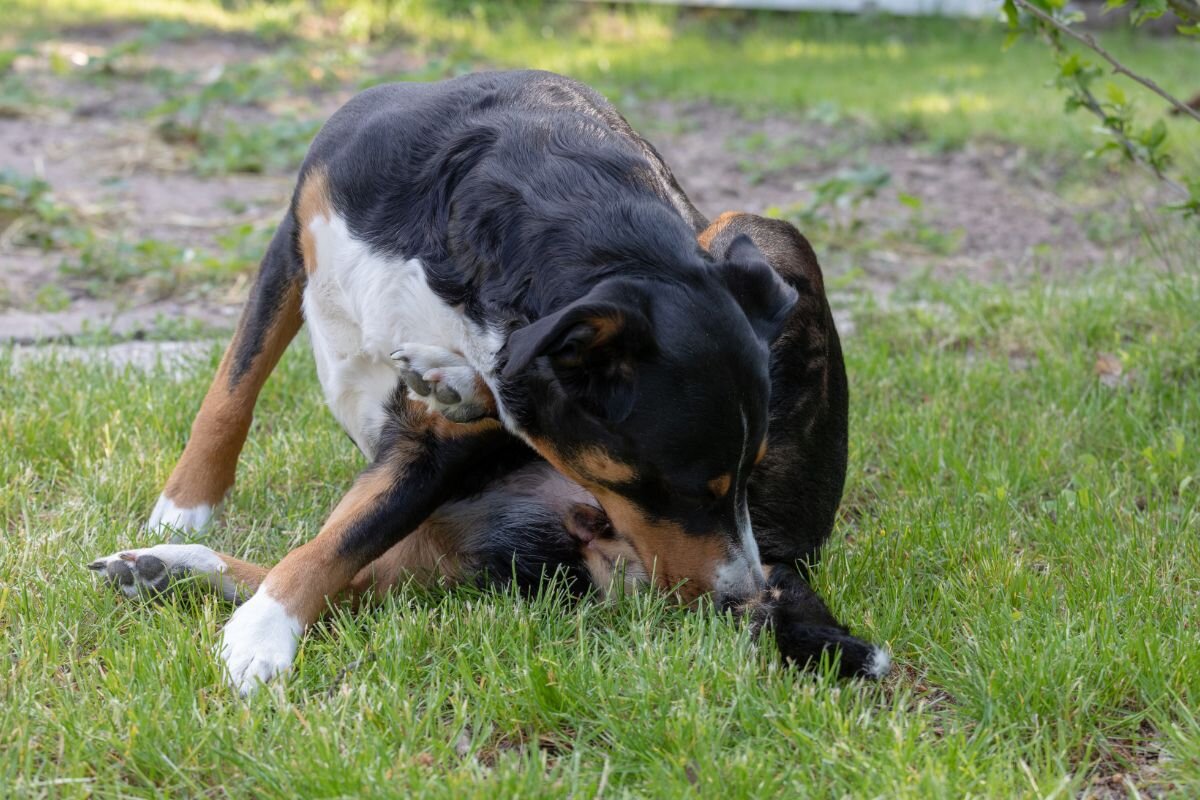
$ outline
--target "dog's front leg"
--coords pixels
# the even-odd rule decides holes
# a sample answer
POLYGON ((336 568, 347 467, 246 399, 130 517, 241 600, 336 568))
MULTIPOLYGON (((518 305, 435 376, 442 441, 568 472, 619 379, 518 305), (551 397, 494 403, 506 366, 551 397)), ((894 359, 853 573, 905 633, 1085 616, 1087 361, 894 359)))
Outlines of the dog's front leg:
POLYGON ((374 463, 360 475, 313 540, 287 554, 268 574, 253 596, 236 610, 223 632, 221 650, 231 684, 244 694, 291 667, 300 634, 321 614, 329 600, 348 586, 356 573, 420 525, 445 500, 470 469, 509 439, 497 420, 487 419, 468 424, 456 424, 429 413, 420 403, 399 398, 374 463))

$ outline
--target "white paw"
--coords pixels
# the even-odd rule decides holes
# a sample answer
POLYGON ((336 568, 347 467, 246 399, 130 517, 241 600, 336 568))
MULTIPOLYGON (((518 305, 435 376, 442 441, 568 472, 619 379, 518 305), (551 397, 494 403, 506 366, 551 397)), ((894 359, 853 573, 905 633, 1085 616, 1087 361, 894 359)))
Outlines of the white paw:
POLYGON ((431 411, 442 414, 452 421, 463 422, 475 420, 488 414, 490 393, 481 389, 479 374, 462 355, 441 347, 409 343, 402 345, 391 354, 412 398, 427 405, 431 411))
POLYGON ((236 595, 236 588, 231 578, 226 575, 227 566, 214 551, 202 545, 175 545, 169 544, 122 551, 97 559, 89 564, 88 568, 102 575, 128 597, 134 597, 139 594, 156 595, 167 589, 173 579, 183 576, 203 575, 231 601, 236 595))
POLYGON ((153 535, 170 534, 173 541, 193 532, 200 531, 207 527, 213 516, 213 506, 201 504, 188 508, 179 507, 164 494, 160 494, 146 527, 147 533, 153 535))
POLYGON ((293 663, 303 626, 281 604, 260 588, 251 599, 237 609, 223 630, 220 653, 225 665, 229 684, 245 697, 260 685, 287 671, 293 663))

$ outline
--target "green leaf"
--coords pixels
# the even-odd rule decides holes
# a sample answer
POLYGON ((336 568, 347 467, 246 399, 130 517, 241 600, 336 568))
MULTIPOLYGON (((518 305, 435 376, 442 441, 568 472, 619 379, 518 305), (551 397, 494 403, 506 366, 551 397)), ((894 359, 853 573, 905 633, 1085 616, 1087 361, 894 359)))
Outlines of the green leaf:
POLYGON ((1006 18, 1010 31, 1016 31, 1020 26, 1020 18, 1014 0, 1005 0, 1003 4, 1003 12, 1006 18))
POLYGON ((1142 135, 1142 141, 1148 147, 1152 149, 1160 147, 1167 137, 1167 129, 1163 120, 1159 119, 1148 129, 1142 135))
POLYGON ((1135 0, 1135 8, 1131 14, 1131 20, 1134 25, 1141 25, 1147 20, 1160 18, 1167 10, 1167 0, 1135 0))

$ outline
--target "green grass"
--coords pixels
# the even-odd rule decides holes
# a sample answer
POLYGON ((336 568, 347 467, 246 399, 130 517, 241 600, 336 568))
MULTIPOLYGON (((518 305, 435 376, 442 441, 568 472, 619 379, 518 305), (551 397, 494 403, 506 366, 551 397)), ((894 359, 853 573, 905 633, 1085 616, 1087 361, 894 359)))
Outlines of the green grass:
MULTIPOLYGON (((852 457, 845 511, 818 575, 819 588, 858 631, 892 647, 900 668, 882 687, 788 674, 730 621, 674 610, 645 595, 578 607, 468 591, 406 591, 357 616, 339 614, 305 638, 293 679, 245 704, 225 690, 212 652, 227 605, 185 592, 158 608, 123 600, 95 584, 83 566, 92 556, 141 541, 138 528, 177 455, 217 354, 180 379, 86 363, 36 362, 0 386, 0 645, 7 656, 0 685, 0 784, 18 795, 467 796, 593 796, 603 784, 608 796, 829 796, 1070 796, 1096 775, 1131 772, 1143 789, 1173 785, 1184 796, 1200 791, 1200 657, 1195 624, 1200 615, 1200 355, 1200 284, 1195 277, 1092 275, 1077 284, 1007 288, 917 283, 907 289, 921 303, 887 311, 859 302, 846 350, 853 391, 852 457), (1118 357, 1129 381, 1110 389, 1095 374, 1099 354, 1118 357)), ((312 535, 359 465, 355 454, 322 406, 307 348, 297 347, 268 384, 231 502, 211 542, 244 556, 269 562, 312 535)))

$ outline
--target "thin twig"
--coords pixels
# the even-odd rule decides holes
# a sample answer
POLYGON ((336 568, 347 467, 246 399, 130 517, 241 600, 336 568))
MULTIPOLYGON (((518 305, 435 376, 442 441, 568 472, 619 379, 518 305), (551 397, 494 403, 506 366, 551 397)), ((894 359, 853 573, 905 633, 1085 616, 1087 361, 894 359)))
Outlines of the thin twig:
MULTIPOLYGON (((1116 139, 1131 161, 1148 169, 1162 182, 1185 198, 1190 196, 1188 189, 1165 174, 1158 165, 1141 156, 1136 146, 1123 132, 1114 126, 1106 124, 1106 128, 1116 139)), ((1077 90, 1082 97, 1082 106, 1107 123, 1108 117, 1093 94, 1087 88, 1080 86, 1077 90)))
POLYGON ((1099 45, 1090 34, 1079 32, 1032 4, 1027 0, 1013 0, 1013 2, 1036 18, 1085 45, 1102 57, 1111 65, 1116 73, 1122 74, 1157 94, 1177 109, 1180 113, 1185 114, 1200 123, 1200 113, 1162 89, 1157 83, 1134 72, 1125 66, 1099 45))

